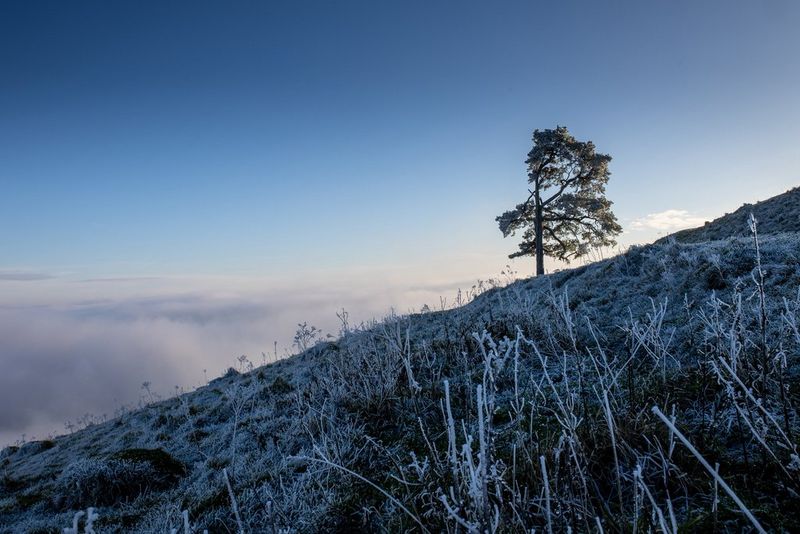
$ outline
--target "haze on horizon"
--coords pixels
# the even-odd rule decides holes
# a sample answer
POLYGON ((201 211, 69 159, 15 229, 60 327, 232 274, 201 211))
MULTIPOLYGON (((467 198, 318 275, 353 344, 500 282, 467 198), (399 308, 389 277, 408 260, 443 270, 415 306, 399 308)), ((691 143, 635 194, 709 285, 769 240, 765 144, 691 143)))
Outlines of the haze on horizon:
POLYGON ((289 348, 296 323, 306 321, 336 335, 336 311, 345 307, 356 321, 431 305, 480 279, 498 275, 508 263, 521 277, 532 274, 532 259, 507 260, 517 242, 502 238, 493 218, 525 197, 525 158, 533 129, 563 125, 613 157, 608 194, 624 230, 621 246, 648 241, 798 185, 800 126, 800 33, 800 5, 793 2, 616 2, 607 7, 591 2, 430 3, 426 2, 169 2, 10 2, 0 5, 0 359, 0 445, 21 436, 63 431, 63 422, 137 400, 144 380, 165 395, 175 386, 192 387, 232 365, 241 353, 257 363, 278 341, 280 354, 289 348))

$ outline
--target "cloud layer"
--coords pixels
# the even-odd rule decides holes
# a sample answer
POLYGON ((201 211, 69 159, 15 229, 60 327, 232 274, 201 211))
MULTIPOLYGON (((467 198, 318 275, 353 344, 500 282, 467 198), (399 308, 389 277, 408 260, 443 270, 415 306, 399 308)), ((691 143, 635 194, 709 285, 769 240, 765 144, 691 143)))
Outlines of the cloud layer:
POLYGON ((0 270, 0 281, 33 281, 44 280, 53 278, 53 276, 45 273, 24 271, 6 271, 0 270))
POLYGON ((702 217, 692 215, 687 210, 672 209, 660 212, 649 214, 644 217, 636 219, 631 223, 631 229, 638 230, 675 231, 682 229, 700 226, 707 220, 702 217))
MULTIPOLYGON (((204 368, 211 379, 236 363, 236 358, 245 353, 256 365, 262 363, 262 351, 272 357, 274 342, 278 343, 278 356, 286 356, 298 323, 306 321, 331 334, 338 334, 339 324, 335 311, 345 308, 351 313, 351 323, 384 315, 393 304, 401 311, 438 301, 439 295, 451 296, 456 288, 433 285, 423 288, 371 284, 359 286, 351 282, 339 284, 290 286, 269 290, 228 292, 206 289, 140 297, 127 296, 76 298, 52 305, 31 302, 0 302, 0 436, 0 447, 25 435, 28 439, 63 433, 66 421, 75 421, 85 414, 112 416, 121 405, 137 404, 143 395, 142 382, 149 381, 153 392, 169 396, 177 385, 188 390, 204 383, 204 368)), ((87 286, 73 284, 81 295, 87 286)), ((18 280, 6 284, 24 283, 18 280)))

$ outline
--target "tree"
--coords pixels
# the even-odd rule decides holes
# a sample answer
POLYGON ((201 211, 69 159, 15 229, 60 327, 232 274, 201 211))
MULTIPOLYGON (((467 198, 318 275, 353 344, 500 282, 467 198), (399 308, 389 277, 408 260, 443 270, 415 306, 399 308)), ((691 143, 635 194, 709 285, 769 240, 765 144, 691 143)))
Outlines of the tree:
POLYGON ((568 261, 586 255, 594 247, 615 245, 614 237, 622 231, 611 209, 612 202, 605 197, 605 187, 610 175, 608 168, 611 156, 596 152, 594 143, 577 141, 564 126, 553 129, 535 130, 533 134, 534 145, 525 162, 528 167, 529 196, 526 201, 496 218, 504 237, 515 234, 517 230, 524 230, 518 251, 508 256, 512 258, 529 255, 536 257, 536 275, 544 274, 544 256, 568 261))

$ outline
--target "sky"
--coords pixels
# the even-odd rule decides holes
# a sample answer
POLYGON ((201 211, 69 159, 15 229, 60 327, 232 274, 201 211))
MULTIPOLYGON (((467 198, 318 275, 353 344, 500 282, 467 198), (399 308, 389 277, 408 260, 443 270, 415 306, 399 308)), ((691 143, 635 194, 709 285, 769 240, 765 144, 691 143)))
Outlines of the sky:
POLYGON ((374 1, 210 2, 33 1, 0 2, 0 366, 0 442, 63 431, 63 422, 138 400, 144 380, 165 395, 175 386, 191 388, 246 354, 256 362, 277 343, 285 355, 298 322, 306 321, 336 334, 336 310, 346 308, 357 321, 417 309, 510 267, 522 277, 533 273, 532 259, 507 260, 517 241, 502 238, 493 218, 526 198, 525 162, 533 129, 563 125, 613 158, 607 192, 622 227, 621 246, 645 242, 787 190, 800 182, 800 31, 800 3, 788 1, 560 2, 458 2, 374 1))

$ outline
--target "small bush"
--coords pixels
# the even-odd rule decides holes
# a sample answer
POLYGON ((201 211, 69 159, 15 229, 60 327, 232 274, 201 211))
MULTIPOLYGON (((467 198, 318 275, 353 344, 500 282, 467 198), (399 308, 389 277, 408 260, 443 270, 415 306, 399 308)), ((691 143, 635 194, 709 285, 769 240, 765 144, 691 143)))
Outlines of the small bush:
POLYGON ((239 371, 232 367, 229 367, 222 377, 223 378, 227 378, 236 377, 240 375, 239 371))
POLYGON ((133 449, 126 449, 113 454, 110 459, 116 460, 129 461, 137 463, 148 463, 159 473, 161 477, 177 479, 186 474, 186 467, 164 450, 160 449, 146 449, 137 448, 133 449))
POLYGON ((19 447, 14 445, 6 447, 0 451, 0 457, 5 458, 14 454, 19 450, 19 447))
POLYGON ((55 505, 63 509, 79 509, 90 505, 109 506, 122 502, 133 500, 150 487, 156 471, 149 464, 124 461, 97 459, 83 459, 69 465, 58 480, 59 498, 55 505))
POLYGON ((45 496, 41 494, 37 493, 32 493, 28 494, 24 494, 16 495, 15 498, 18 506, 22 508, 29 508, 44 500, 45 500, 45 496))
POLYGON ((271 391, 276 394, 283 394, 291 392, 294 388, 289 382, 282 377, 278 375, 273 382, 270 387, 271 391))
POLYGON ((709 269, 706 274, 706 288, 710 290, 714 290, 719 291, 724 289, 728 286, 721 272, 717 269, 709 269))
POLYGON ((75 509, 90 506, 109 506, 122 502, 129 502, 150 490, 163 489, 172 485, 186 472, 185 467, 162 449, 126 449, 104 459, 83 459, 69 465, 62 474, 58 481, 60 500, 56 505, 64 509, 75 509))
POLYGON ((5 473, 0 479, 0 489, 5 491, 10 492, 16 491, 24 488, 25 484, 24 480, 17 479, 12 477, 5 473))

